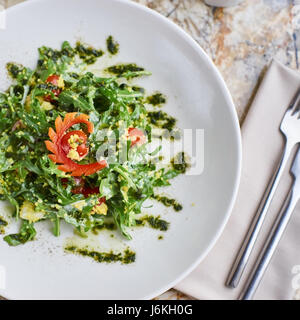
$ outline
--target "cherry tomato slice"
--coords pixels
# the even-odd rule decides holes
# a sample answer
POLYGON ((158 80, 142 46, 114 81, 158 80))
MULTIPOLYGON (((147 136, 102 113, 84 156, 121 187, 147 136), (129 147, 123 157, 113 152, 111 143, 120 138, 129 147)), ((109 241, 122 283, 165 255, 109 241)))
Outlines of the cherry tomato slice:
MULTIPOLYGON (((53 89, 52 91, 54 95, 54 96, 58 97, 60 95, 61 91, 61 89, 53 89)), ((53 100, 51 95, 46 95, 45 97, 44 95, 44 100, 48 102, 52 102, 55 100, 53 100)))
MULTIPOLYGON (((56 74, 49 76, 46 81, 48 83, 50 83, 54 85, 54 86, 58 86, 58 84, 60 77, 59 75, 54 75, 56 74)), ((60 94, 62 90, 59 88, 55 89, 52 90, 54 96, 58 97, 60 94)), ((49 102, 53 101, 52 96, 50 95, 46 95, 44 98, 44 100, 49 102)))
MULTIPOLYGON (((99 191, 99 187, 92 188, 88 188, 80 186, 81 187, 77 187, 72 190, 72 193, 76 194, 80 194, 84 195, 85 198, 87 198, 91 195, 97 194, 101 193, 99 191)), ((102 197, 98 199, 98 204, 96 205, 101 205, 101 204, 106 202, 106 198, 104 197, 102 197)))
POLYGON ((142 130, 141 130, 137 128, 129 128, 128 131, 128 135, 131 141, 131 147, 132 147, 137 144, 140 145, 144 144, 146 142, 146 138, 142 130))
POLYGON ((58 86, 58 82, 60 78, 60 76, 58 75, 54 75, 56 74, 49 76, 46 81, 47 82, 52 84, 56 86, 58 86))

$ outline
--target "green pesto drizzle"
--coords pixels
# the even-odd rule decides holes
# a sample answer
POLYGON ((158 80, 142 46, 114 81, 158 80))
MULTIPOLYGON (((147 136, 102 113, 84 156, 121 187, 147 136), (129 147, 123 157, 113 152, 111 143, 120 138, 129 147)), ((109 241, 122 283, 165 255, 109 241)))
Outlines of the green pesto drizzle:
POLYGON ((130 64, 119 64, 112 66, 108 67, 105 71, 120 77, 125 74, 130 73, 134 74, 133 75, 132 77, 136 77, 135 73, 144 72, 145 70, 144 68, 140 67, 133 63, 130 64))
POLYGON ((84 46, 82 43, 78 42, 77 41, 75 50, 76 52, 83 61, 87 64, 92 64, 96 62, 98 60, 96 59, 100 57, 105 53, 101 50, 98 50, 90 46, 84 46))
POLYGON ((177 212, 182 210, 183 208, 184 207, 180 204, 174 199, 169 198, 164 196, 154 195, 153 198, 167 207, 173 207, 174 210, 177 211, 177 212))
POLYGON ((86 248, 78 248, 74 246, 66 246, 65 251, 77 254, 94 259, 96 262, 101 263, 109 263, 120 262, 123 264, 127 264, 134 263, 136 258, 136 253, 131 250, 128 248, 122 253, 114 253, 113 251, 107 252, 99 252, 94 250, 90 250, 86 248))
POLYGON ((113 55, 117 54, 119 51, 119 46, 118 42, 116 42, 112 36, 109 36, 106 41, 107 46, 107 50, 113 55))
POLYGON ((160 216, 156 217, 152 216, 145 216, 140 219, 137 219, 136 221, 136 225, 139 226, 145 226, 146 222, 151 228, 160 230, 161 231, 167 231, 170 223, 164 220, 160 219, 160 216))
POLYGON ((21 73, 24 68, 24 67, 18 64, 12 63, 7 63, 6 67, 8 72, 11 77, 11 78, 16 79, 19 74, 21 73))
POLYGON ((114 222, 106 222, 101 225, 96 226, 92 229, 93 233, 98 234, 98 231, 103 230, 108 230, 112 231, 117 229, 117 227, 114 222))
POLYGON ((6 68, 8 72, 8 73, 11 78, 21 82, 21 83, 25 85, 29 80, 32 74, 30 69, 26 69, 23 65, 11 62, 6 64, 6 68))
POLYGON ((163 235, 159 235, 158 238, 158 240, 160 240, 164 239, 163 235))
MULTIPOLYGON (((49 59, 50 59, 55 62, 56 62, 64 55, 68 56, 69 58, 73 58, 75 55, 75 50, 71 47, 67 41, 65 41, 62 45, 62 50, 57 50, 47 47, 44 46, 40 48, 39 49, 40 54, 41 54, 49 59)), ((40 59, 38 62, 38 64, 39 66, 42 62, 40 59)))
POLYGON ((159 128, 171 130, 175 127, 176 123, 176 119, 170 116, 166 113, 162 111, 150 111, 147 115, 153 125, 159 128))
POLYGON ((171 164, 173 168, 173 169, 182 174, 186 173, 187 169, 191 166, 190 165, 187 161, 187 157, 185 153, 184 152, 180 152, 172 159, 171 160, 171 164))
POLYGON ((161 93, 155 93, 157 94, 153 94, 153 95, 146 98, 146 103, 150 104, 154 106, 158 106, 162 104, 166 103, 166 97, 161 93))

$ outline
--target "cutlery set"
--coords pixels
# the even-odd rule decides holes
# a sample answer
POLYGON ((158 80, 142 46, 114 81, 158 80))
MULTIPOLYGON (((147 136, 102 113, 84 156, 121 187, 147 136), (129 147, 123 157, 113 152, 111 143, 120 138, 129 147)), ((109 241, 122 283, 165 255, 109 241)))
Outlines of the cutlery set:
POLYGON ((278 165, 278 167, 269 183, 261 201, 258 211, 248 231, 241 247, 238 253, 226 283, 227 287, 234 288, 238 286, 242 275, 247 265, 252 252, 273 198, 293 149, 297 145, 298 149, 291 168, 290 172, 293 178, 293 184, 283 205, 268 235, 267 240, 262 249, 253 270, 252 270, 239 299, 244 300, 248 300, 252 299, 267 268, 278 244, 287 226, 296 205, 300 197, 300 150, 298 146, 300 139, 300 89, 286 112, 283 118, 279 129, 285 138, 285 146, 282 157, 278 165))

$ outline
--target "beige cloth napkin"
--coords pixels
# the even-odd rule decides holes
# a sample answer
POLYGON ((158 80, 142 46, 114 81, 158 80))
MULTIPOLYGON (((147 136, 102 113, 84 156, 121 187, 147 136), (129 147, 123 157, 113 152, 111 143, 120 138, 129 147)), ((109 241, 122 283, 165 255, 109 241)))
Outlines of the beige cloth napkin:
MULTIPOLYGON (((175 288, 198 299, 237 299, 252 266, 271 226, 288 192, 292 181, 287 168, 268 213, 266 222, 257 242, 255 250, 240 285, 237 289, 229 289, 224 285, 235 257, 252 219, 255 214, 264 191, 277 166, 284 144, 284 140, 279 130, 279 125, 288 106, 300 85, 300 73, 286 67, 277 61, 273 61, 262 82, 245 121, 242 127, 243 157, 241 182, 235 207, 227 225, 222 235, 213 249, 200 265, 184 280, 175 288)), ((300 268, 300 206, 299 203, 275 254, 255 295, 254 299, 294 299, 300 294, 300 268)))

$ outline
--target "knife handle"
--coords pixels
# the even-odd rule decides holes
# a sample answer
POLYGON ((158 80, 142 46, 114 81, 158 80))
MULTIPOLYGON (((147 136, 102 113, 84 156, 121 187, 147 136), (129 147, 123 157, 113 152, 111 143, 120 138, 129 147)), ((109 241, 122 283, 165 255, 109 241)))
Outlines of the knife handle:
POLYGON ((281 210, 276 219, 275 223, 272 228, 269 234, 266 242, 261 252, 253 270, 250 275, 246 284, 239 298, 241 300, 250 300, 253 296, 270 262, 276 248, 287 226, 293 212, 297 203, 299 198, 299 194, 295 192, 294 188, 295 186, 295 182, 281 210))
POLYGON ((244 271, 247 265, 260 231, 262 227, 270 205, 276 190, 289 159, 292 150, 295 144, 287 139, 284 151, 280 162, 279 163, 276 171, 268 185, 266 190, 261 201, 259 208, 251 225, 247 232, 246 236, 241 247, 238 252, 231 270, 226 282, 226 286, 232 288, 236 288, 238 285, 244 271))

